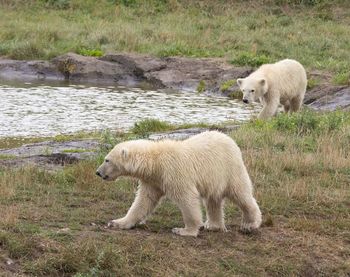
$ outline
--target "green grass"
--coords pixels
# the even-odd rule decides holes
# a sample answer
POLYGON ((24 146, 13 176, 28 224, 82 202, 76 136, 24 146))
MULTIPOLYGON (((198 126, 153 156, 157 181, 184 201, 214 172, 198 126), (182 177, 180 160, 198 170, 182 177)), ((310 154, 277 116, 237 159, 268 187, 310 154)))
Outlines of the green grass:
POLYGON ((77 53, 84 56, 88 56, 99 57, 103 56, 103 52, 101 50, 95 49, 89 49, 81 48, 83 49, 79 49, 78 48, 77 53))
MULTIPOLYGON (((0 169, 0 208, 2 212, 0 219, 0 257, 13 259, 16 266, 11 269, 0 267, 4 275, 57 276, 207 276, 209 271, 212 276, 296 276, 346 276, 350 269, 348 259, 350 252, 345 246, 349 239, 350 217, 349 213, 350 155, 350 130, 349 113, 339 111, 321 114, 307 111, 289 116, 283 114, 268 121, 252 120, 230 134, 241 148, 244 160, 254 184, 256 198, 263 213, 263 226, 259 233, 248 236, 238 232, 241 215, 234 203, 226 203, 226 222, 229 232, 221 233, 201 231, 199 238, 182 238, 171 234, 171 228, 182 225, 181 213, 170 201, 164 201, 150 218, 146 225, 138 226, 133 230, 123 231, 105 229, 104 225, 110 220, 124 215, 133 201, 138 182, 124 178, 110 184, 96 177, 95 171, 107 149, 100 149, 102 157, 68 166, 58 171, 47 171, 38 167, 32 167, 0 169)), ((106 132, 101 137, 101 142, 117 143, 123 140, 140 137, 134 134, 117 134, 106 132)), ((154 123, 145 126, 159 126, 154 123)), ((146 127, 147 132, 154 129, 146 127)))
POLYGON ((257 120, 250 124, 252 124, 259 128, 267 130, 274 129, 285 132, 288 132, 292 134, 316 134, 318 135, 328 133, 339 129, 346 125, 350 125, 350 114, 346 112, 342 111, 337 111, 330 113, 317 113, 311 110, 306 109, 299 113, 294 113, 291 115, 285 114, 281 114, 277 117, 275 117, 268 121, 257 120))
POLYGON ((131 132, 141 137, 145 137, 151 133, 154 132, 161 132, 170 130, 174 129, 174 127, 168 123, 164 121, 162 121, 155 119, 145 119, 143 120, 135 123, 133 127, 132 129, 131 127, 131 132))
POLYGON ((0 54, 16 59, 49 59, 58 55, 71 51, 86 55, 99 56, 104 53, 119 51, 143 53, 161 56, 223 57, 237 65, 257 66, 263 63, 276 61, 283 58, 293 58, 298 60, 310 70, 318 69, 337 74, 347 73, 350 66, 348 55, 350 51, 350 36, 348 27, 350 22, 350 3, 346 1, 302 1, 272 0, 247 2, 243 1, 191 1, 175 0, 131 1, 91 0, 87 1, 73 0, 24 1, 20 0, 12 1, 4 0, 0 12, 0 54))
POLYGON ((15 158, 17 156, 5 154, 0 154, 0 160, 6 160, 15 158))
POLYGON ((255 53, 248 52, 244 52, 235 57, 231 60, 229 61, 233 64, 241 66, 252 66, 257 67, 263 64, 271 62, 269 58, 265 55, 264 54, 260 55, 258 55, 255 53))
POLYGON ((332 80, 334 84, 341 85, 350 85, 350 71, 346 71, 348 72, 341 72, 337 74, 333 77, 333 80, 332 80))

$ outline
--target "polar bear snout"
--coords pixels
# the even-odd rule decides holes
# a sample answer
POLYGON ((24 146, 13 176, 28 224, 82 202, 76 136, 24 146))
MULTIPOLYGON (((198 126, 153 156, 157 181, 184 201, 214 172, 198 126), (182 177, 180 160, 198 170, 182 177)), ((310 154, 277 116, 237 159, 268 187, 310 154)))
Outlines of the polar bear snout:
POLYGON ((96 175, 100 177, 104 180, 108 181, 112 181, 116 179, 120 176, 120 173, 118 169, 113 163, 107 160, 101 164, 96 171, 96 175))
POLYGON ((242 99, 243 103, 248 104, 249 102, 249 100, 244 98, 243 97, 243 101, 242 99))
POLYGON ((96 171, 96 175, 100 177, 105 180, 106 180, 110 177, 107 175, 103 175, 98 171, 96 171))

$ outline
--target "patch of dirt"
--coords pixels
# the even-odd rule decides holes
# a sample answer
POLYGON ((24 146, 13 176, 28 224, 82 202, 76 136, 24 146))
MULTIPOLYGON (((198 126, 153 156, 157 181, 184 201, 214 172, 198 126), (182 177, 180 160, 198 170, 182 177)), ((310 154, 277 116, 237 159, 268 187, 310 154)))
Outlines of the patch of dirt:
POLYGON ((1 246, 0 244, 0 276, 26 276, 24 275, 19 273, 20 271, 20 267, 17 260, 12 259, 8 257, 8 253, 6 251, 2 251, 1 246))

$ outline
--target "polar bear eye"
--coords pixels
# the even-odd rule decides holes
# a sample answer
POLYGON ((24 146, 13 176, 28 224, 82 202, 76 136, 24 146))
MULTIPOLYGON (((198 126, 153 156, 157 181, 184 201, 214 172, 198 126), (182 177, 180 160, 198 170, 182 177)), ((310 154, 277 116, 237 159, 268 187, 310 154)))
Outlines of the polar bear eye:
POLYGON ((249 92, 254 93, 255 91, 255 89, 253 89, 249 92))
POLYGON ((110 161, 107 159, 104 161, 107 163, 110 161))

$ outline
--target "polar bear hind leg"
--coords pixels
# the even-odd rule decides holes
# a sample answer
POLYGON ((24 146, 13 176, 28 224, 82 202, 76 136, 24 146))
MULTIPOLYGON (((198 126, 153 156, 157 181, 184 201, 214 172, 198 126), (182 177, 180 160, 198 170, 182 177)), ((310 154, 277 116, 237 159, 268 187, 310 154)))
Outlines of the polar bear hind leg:
POLYGON ((283 104, 285 114, 286 112, 287 114, 290 110, 290 101, 288 100, 284 103, 283 104))
POLYGON ((244 232, 249 232, 260 227, 262 220, 261 212, 257 203, 250 188, 248 191, 247 186, 241 186, 232 193, 229 197, 231 199, 238 205, 242 212, 243 217, 240 229, 244 232))
POLYGON ((236 201, 236 202, 242 211, 243 215, 243 217, 240 229, 244 232, 250 232, 260 227, 262 221, 260 209, 259 208, 254 197, 251 196, 250 198, 245 201, 239 200, 241 201, 236 201))
POLYGON ((293 98, 292 98, 290 102, 291 102, 291 112, 296 112, 301 108, 303 100, 301 96, 297 96, 293 98))

